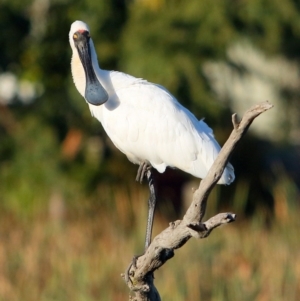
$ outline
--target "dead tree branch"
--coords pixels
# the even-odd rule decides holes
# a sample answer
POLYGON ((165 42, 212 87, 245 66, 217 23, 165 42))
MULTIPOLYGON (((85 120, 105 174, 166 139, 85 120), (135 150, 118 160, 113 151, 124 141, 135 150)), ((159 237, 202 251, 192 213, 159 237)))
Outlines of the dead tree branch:
POLYGON ((191 237, 200 238, 204 238, 208 236, 212 230, 221 225, 235 221, 236 215, 232 213, 221 213, 216 215, 205 222, 202 222, 206 209, 206 205, 209 194, 220 178, 228 161, 230 156, 243 136, 247 131, 254 119, 262 113, 272 108, 274 106, 268 102, 264 102, 249 109, 244 115, 239 123, 236 113, 232 116, 233 130, 231 134, 211 168, 206 178, 201 181, 199 187, 194 193, 192 202, 182 220, 178 220, 169 224, 169 227, 164 230, 155 237, 145 253, 137 259, 136 264, 130 265, 128 273, 123 276, 131 291, 135 292, 135 296, 130 300, 139 301, 160 301, 160 296, 153 283, 153 272, 164 264, 168 260, 174 256, 174 250, 183 246, 191 237))

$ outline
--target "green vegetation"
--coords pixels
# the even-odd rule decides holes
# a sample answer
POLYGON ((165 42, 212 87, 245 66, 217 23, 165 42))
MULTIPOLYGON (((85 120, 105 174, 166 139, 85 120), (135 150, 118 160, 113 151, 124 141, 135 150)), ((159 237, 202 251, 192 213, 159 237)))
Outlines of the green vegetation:
MULTIPOLYGON (((292 0, 281 1, 175 0, 105 1, 79 0, 33 1, 3 0, 0 6, 0 300, 44 301, 57 300, 126 300, 127 290, 120 277, 132 255, 142 251, 147 193, 146 188, 134 182, 136 168, 110 142, 99 123, 91 117, 86 104, 73 85, 70 69, 71 52, 68 40, 68 34, 71 23, 79 18, 89 24, 101 67, 125 72, 165 86, 200 119, 204 116, 222 145, 231 130, 231 112, 243 113, 245 108, 267 99, 275 104, 275 108, 257 120, 231 159, 236 171, 237 180, 229 187, 216 188, 211 195, 208 213, 212 215, 221 210, 233 211, 238 214, 238 222, 218 230, 205 241, 192 241, 176 252, 176 257, 158 272, 158 288, 164 300, 297 300, 300 284, 300 267, 298 229, 300 170, 299 146, 300 142, 299 70, 300 52, 300 3, 292 0)), ((188 182, 193 178, 178 172, 170 175, 174 184, 160 190, 161 202, 155 222, 155 234, 183 213, 174 202, 175 188, 188 182)), ((167 179, 161 177, 161 187, 166 187, 167 179)))

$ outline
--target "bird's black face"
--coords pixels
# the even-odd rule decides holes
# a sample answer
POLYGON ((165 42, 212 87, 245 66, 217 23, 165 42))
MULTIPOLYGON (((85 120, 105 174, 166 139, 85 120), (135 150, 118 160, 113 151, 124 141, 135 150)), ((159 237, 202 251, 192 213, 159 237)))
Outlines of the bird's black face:
POLYGON ((95 73, 92 62, 90 44, 90 36, 88 31, 84 30, 79 30, 73 34, 73 39, 74 43, 79 55, 82 64, 85 72, 86 77, 85 98, 87 102, 93 105, 100 105, 104 103, 108 100, 108 94, 104 88, 99 81, 95 73))

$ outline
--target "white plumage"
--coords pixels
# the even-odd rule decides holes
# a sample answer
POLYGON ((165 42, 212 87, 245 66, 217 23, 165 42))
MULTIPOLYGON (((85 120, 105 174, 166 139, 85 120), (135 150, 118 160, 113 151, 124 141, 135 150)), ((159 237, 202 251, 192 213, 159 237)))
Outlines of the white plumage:
MULTIPOLYGON (((198 121, 193 114, 179 103, 169 91, 163 87, 120 72, 101 70, 98 64, 97 57, 93 43, 89 36, 89 28, 84 22, 76 21, 71 26, 69 37, 70 43, 73 53, 71 65, 73 79, 77 89, 86 100, 93 116, 99 120, 110 138, 117 148, 125 154, 132 163, 139 164, 145 162, 149 163, 161 173, 165 171, 167 166, 178 168, 199 178, 204 178, 221 149, 214 137, 212 131, 203 120, 198 121), (88 49, 84 49, 85 42, 88 49), (86 35, 81 40, 81 35, 86 35), (96 77, 93 75, 92 68, 96 77)), ((218 184, 230 184, 234 179, 234 171, 232 165, 228 164, 218 184)))

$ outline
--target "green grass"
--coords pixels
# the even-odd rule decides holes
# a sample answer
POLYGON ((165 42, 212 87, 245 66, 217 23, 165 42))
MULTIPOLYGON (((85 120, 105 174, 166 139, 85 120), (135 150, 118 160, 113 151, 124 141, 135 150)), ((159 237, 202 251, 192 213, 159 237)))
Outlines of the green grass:
MULTIPOLYGON (((128 300, 128 290, 120 275, 126 268, 132 256, 143 250, 147 191, 136 184, 133 188, 101 187, 101 199, 96 207, 86 200, 71 209, 56 200, 57 210, 51 209, 49 213, 45 210, 29 220, 18 219, 16 215, 6 212, 0 213, 0 300, 21 301, 61 301, 128 300)), ((290 207, 284 197, 278 198, 276 205, 286 210, 284 215, 274 215, 272 224, 267 229, 259 214, 250 219, 246 220, 241 216, 236 222, 216 230, 207 239, 199 240, 192 239, 175 253, 175 257, 165 264, 155 275, 155 283, 164 301, 197 300, 225 301, 229 300, 258 301, 297 300, 300 293, 300 243, 299 234, 300 224, 298 207, 290 207)), ((162 213, 158 212, 155 221, 154 234, 169 225, 162 213)))

